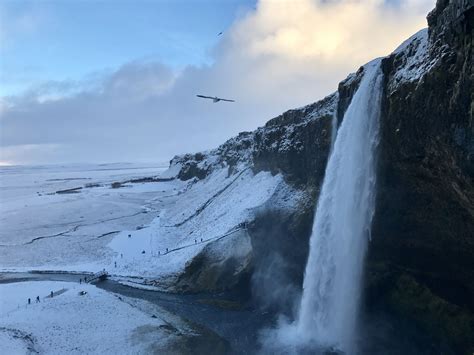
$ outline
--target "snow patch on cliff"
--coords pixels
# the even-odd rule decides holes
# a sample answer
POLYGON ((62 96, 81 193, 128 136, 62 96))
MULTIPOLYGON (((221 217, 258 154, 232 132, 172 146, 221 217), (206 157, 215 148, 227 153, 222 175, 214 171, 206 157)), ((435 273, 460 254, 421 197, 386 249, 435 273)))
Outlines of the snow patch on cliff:
POLYGON ((394 75, 390 80, 388 87, 391 94, 403 83, 419 81, 423 76, 426 73, 435 66, 439 59, 439 56, 430 56, 430 44, 428 34, 428 29, 423 29, 405 41, 393 52, 394 58, 394 64, 396 68, 398 68, 394 75))

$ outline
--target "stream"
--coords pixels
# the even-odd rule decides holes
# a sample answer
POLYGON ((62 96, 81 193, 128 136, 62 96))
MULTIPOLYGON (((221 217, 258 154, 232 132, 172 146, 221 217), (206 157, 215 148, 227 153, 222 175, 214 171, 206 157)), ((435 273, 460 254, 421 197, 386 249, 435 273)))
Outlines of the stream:
MULTIPOLYGON (((115 294, 147 301, 156 305, 171 313, 213 332, 228 342, 234 354, 254 354, 258 353, 269 354, 285 354, 285 349, 262 350, 259 341, 260 332, 265 329, 275 329, 279 315, 272 313, 265 313, 252 304, 240 303, 244 299, 249 299, 245 295, 229 292, 213 294, 175 294, 135 288, 123 285, 116 281, 108 279, 95 283, 96 287, 115 294)), ((438 343, 411 323, 380 311, 365 319, 364 331, 365 335, 361 339, 361 353, 367 355, 377 355, 381 353, 391 355, 414 355, 440 353, 454 355, 453 351, 445 343, 438 343)), ((90 274, 51 272, 20 272, 16 273, 0 272, 0 284, 30 281, 55 281, 76 282, 90 274)), ((298 349, 300 354, 341 354, 327 349, 321 351, 298 349)))
MULTIPOLYGON (((216 294, 194 294, 190 295, 165 293, 157 291, 145 290, 123 285, 113 280, 108 279, 95 283, 96 287, 117 294, 132 298, 144 300, 157 305, 171 313, 212 331, 224 339, 228 341, 234 353, 241 354, 254 354, 259 347, 258 339, 260 330, 271 326, 275 323, 276 315, 269 313, 264 313, 251 305, 239 304, 239 295, 227 292, 216 294)), ((33 281, 56 281, 77 282, 80 278, 91 275, 83 274, 59 273, 0 273, 0 284, 5 283, 33 281)))

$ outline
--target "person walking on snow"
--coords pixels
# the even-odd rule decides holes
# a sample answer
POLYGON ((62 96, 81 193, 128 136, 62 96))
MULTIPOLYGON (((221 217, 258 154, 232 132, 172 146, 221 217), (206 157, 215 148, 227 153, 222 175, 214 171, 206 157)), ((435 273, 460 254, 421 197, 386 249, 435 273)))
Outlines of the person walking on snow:
POLYGON ((40 298, 38 295, 36 298, 36 303, 40 303, 40 298))
POLYGON ((31 302, 31 299, 29 297, 28 299, 28 303, 30 306, 31 302))

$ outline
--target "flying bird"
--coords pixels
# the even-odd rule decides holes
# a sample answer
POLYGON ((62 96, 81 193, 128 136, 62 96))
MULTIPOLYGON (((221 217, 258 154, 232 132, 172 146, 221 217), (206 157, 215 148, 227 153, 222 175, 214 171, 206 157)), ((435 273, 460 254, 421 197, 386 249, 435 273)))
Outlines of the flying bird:
POLYGON ((218 35, 219 36, 223 34, 223 32, 219 32, 218 35))
POLYGON ((220 101, 233 102, 235 102, 235 100, 226 99, 217 97, 206 96, 202 95, 196 95, 197 97, 202 98, 208 99, 212 99, 214 103, 216 103, 220 101))

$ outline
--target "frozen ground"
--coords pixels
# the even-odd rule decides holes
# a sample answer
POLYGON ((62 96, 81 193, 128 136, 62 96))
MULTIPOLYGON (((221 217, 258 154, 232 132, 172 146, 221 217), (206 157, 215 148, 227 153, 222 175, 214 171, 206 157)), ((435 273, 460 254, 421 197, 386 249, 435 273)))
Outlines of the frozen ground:
POLYGON ((160 308, 145 301, 119 296, 99 289, 92 285, 67 282, 39 281, 30 281, 6 284, 0 284, 0 343, 3 354, 25 354, 37 352, 51 354, 106 354, 121 353, 138 354, 167 349, 182 337, 199 335, 190 325, 160 308), (36 302, 36 295, 40 296, 40 303, 36 302), (27 297, 31 298, 31 304, 27 304, 27 297), (54 297, 50 297, 50 291, 54 291, 54 297), (79 293, 85 291, 84 296, 79 293))
MULTIPOLYGON (((23 168, 0 168, 0 271, 51 270, 77 272, 96 272, 105 269, 125 285, 150 290, 158 290, 167 281, 171 282, 204 247, 212 246, 215 253, 230 256, 249 240, 239 237, 244 230, 243 223, 251 219, 254 209, 266 203, 282 183, 282 176, 268 173, 254 174, 244 166, 237 167, 237 172, 229 175, 227 167, 217 168, 206 179, 185 181, 171 179, 179 171, 176 167, 166 171, 162 168, 114 165, 103 167, 92 166, 23 168), (156 182, 131 182, 130 180, 157 176, 172 180, 156 182), (80 187, 76 193, 56 193, 58 191, 80 187), (112 182, 127 182, 118 188, 111 188, 112 182), (229 250, 221 250, 227 244, 229 250)), ((190 350, 186 347, 197 342, 208 347, 223 343, 216 335, 193 325, 146 301, 116 295, 87 284, 53 281, 24 281, 16 283, 0 283, 0 353, 15 354, 44 353, 48 354, 85 353, 182 353, 190 350), (54 297, 48 297, 51 291, 55 292, 54 297), (40 302, 36 304, 36 296, 40 296, 40 302)), ((3 282, 10 277, 4 272, 3 282)))
POLYGON ((254 209, 264 204, 274 193, 277 187, 283 183, 280 175, 273 176, 267 172, 256 174, 242 166, 238 167, 236 173, 229 175, 227 166, 217 169, 205 179, 198 181, 191 180, 186 182, 176 179, 169 181, 138 183, 129 182, 118 188, 112 188, 110 183, 127 181, 143 177, 158 176, 172 178, 178 171, 173 168, 164 172, 163 168, 114 165, 107 166, 36 168, 2 168, 0 192, 3 201, 0 212, 0 269, 4 271, 51 270, 96 272, 104 268, 116 277, 144 277, 157 280, 177 275, 184 269, 185 265, 207 245, 238 229, 251 218, 254 209), (56 194, 56 191, 82 187, 77 193, 56 194))
POLYGON ((10 167, 0 168, 0 197, 2 201, 0 208, 0 263, 2 268, 45 268, 89 262, 107 257, 111 252, 106 246, 116 233, 124 229, 132 229, 150 222, 156 215, 158 199, 166 199, 168 195, 175 195, 180 184, 175 182, 132 184, 128 184, 121 188, 113 189, 110 184, 114 182, 158 175, 165 168, 157 166, 139 166, 127 164, 117 164, 99 166, 10 167), (77 187, 82 187, 79 193, 59 194, 54 192, 77 187))

